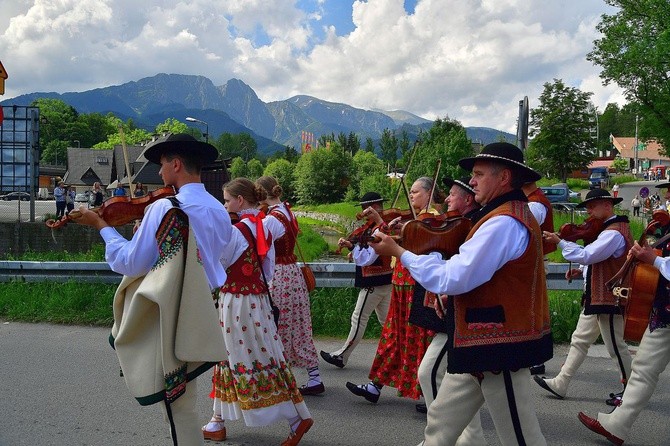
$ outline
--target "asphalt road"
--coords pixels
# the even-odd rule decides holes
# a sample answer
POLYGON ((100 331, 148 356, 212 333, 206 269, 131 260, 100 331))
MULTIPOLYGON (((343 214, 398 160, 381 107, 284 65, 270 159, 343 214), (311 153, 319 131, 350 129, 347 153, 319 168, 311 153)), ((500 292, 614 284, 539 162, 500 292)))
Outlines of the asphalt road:
MULTIPOLYGON (((117 360, 107 341, 108 328, 0 322, 0 347, 2 355, 0 389, 0 446, 71 445, 129 445, 152 446, 172 444, 157 407, 141 407, 131 398, 119 373, 117 360)), ((393 389, 385 388, 377 405, 354 396, 345 388, 345 381, 365 382, 376 347, 376 341, 366 339, 355 353, 346 368, 339 369, 324 363, 320 368, 327 391, 321 396, 305 397, 316 423, 300 444, 305 446, 366 445, 415 445, 421 440, 426 417, 414 410, 415 401, 396 397, 393 389)), ((592 414, 610 409, 602 402, 608 393, 618 389, 616 372, 612 361, 603 357, 603 346, 595 346, 573 380, 567 399, 561 401, 550 396, 538 386, 534 387, 534 403, 548 445, 604 445, 609 444, 583 427, 577 419, 579 410, 592 414)), ((634 426, 635 440, 626 445, 670 445, 670 373, 665 371, 651 403, 634 426)), ((284 423, 261 428, 247 428, 241 420, 227 423, 228 440, 219 444, 256 446, 277 445, 286 437, 288 427, 284 423)), ((211 416, 211 403, 207 396, 210 383, 207 374, 199 380, 199 405, 203 424, 211 416)), ((566 346, 556 346, 554 358, 547 363, 547 375, 554 376, 565 358, 566 346)), ((482 408, 483 425, 489 445, 498 445, 488 408, 482 408)), ((335 350, 342 340, 318 339, 317 349, 335 350)), ((296 370, 299 382, 305 382, 306 373, 302 370, 296 370)))

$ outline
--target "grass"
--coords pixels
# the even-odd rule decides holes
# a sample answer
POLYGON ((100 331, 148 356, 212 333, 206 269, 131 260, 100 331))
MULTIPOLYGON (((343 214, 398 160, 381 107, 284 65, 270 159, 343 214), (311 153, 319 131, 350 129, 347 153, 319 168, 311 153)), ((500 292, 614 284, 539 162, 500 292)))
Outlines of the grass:
MULTIPOLYGON (((112 303, 116 286, 104 284, 86 284, 71 282, 61 284, 25 282, 0 283, 0 319, 7 320, 40 323, 48 323, 78 325, 111 326, 113 320, 112 303)), ((358 289, 350 288, 317 288, 310 295, 314 337, 323 337, 346 338, 350 327, 350 318, 356 302, 358 289)), ((581 291, 549 291, 550 299, 551 322, 554 333, 554 341, 558 343, 568 342, 579 316, 581 291)), ((381 326, 373 315, 369 321, 364 338, 378 338, 381 333, 381 326)))
MULTIPOLYGON (((115 285, 78 283, 71 282, 63 284, 11 282, 0 284, 0 318, 9 320, 66 324, 112 326, 112 303, 115 285)), ((350 327, 350 318, 356 302, 358 288, 318 288, 310 294, 312 312, 313 332, 316 337, 346 338, 350 327)), ((580 311, 581 292, 549 290, 549 300, 554 341, 558 343, 568 343, 580 311)), ((328 246, 317 230, 327 223, 307 218, 299 218, 301 230, 298 240, 306 261, 314 261, 328 251, 328 246)), ((21 259, 10 258, 6 260, 57 261, 104 261, 104 248, 102 244, 93 247, 92 251, 81 254, 64 252, 50 253, 27 252, 21 259)), ((349 202, 308 208, 313 211, 342 214, 346 210, 353 220, 358 209, 349 202)), ((382 329, 376 318, 372 316, 365 334, 365 338, 378 338, 382 329)), ((558 215, 556 217, 556 228, 569 221, 569 215, 558 215)), ((643 228, 641 223, 632 222, 634 234, 641 234, 643 228)), ((564 261, 559 253, 554 253, 551 262, 564 261)))

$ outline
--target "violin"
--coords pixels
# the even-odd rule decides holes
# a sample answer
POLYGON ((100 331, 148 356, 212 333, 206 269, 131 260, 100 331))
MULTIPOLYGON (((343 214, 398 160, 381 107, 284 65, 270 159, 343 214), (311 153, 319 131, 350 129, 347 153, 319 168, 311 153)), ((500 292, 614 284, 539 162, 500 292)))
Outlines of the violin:
POLYGON ((408 222, 403 226, 400 236, 397 240, 401 246, 409 251, 419 255, 431 252, 439 252, 448 258, 458 253, 460 247, 464 242, 472 227, 472 223, 470 219, 459 216, 452 217, 444 219, 443 223, 439 226, 434 226, 431 221, 413 220, 408 222))
MULTIPOLYGON (((146 207, 159 199, 176 195, 175 188, 171 186, 167 186, 140 197, 120 196, 109 198, 99 207, 90 209, 98 214, 105 222, 111 226, 120 226, 126 224, 143 217, 146 207)), ((50 228, 55 229, 65 226, 68 222, 80 217, 82 212, 74 210, 59 220, 50 219, 45 222, 46 226, 50 228)))
POLYGON ((603 229, 604 225, 604 221, 593 217, 588 217, 582 224, 566 223, 562 225, 559 231, 559 237, 565 240, 575 242, 582 239, 586 245, 596 240, 598 236, 603 229))
MULTIPOLYGON (((345 239, 350 243, 355 244, 360 243, 365 245, 368 242, 373 240, 371 233, 375 225, 375 220, 369 219, 366 223, 359 227, 353 230, 345 239)), ((340 255, 342 250, 345 246, 341 245, 336 249, 335 254, 340 255)))

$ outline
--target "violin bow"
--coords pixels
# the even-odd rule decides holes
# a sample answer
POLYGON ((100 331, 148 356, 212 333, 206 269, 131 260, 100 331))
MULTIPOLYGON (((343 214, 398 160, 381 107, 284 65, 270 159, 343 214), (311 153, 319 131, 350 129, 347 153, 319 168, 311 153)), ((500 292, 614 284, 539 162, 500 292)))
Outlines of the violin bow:
POLYGON ((437 163, 436 169, 435 173, 433 177, 433 184, 430 193, 429 199, 426 205, 425 211, 427 212, 433 200, 434 193, 436 188, 437 180, 441 166, 442 160, 441 158, 438 158, 437 163))
POLYGON ((131 179, 132 177, 129 164, 129 157, 125 139, 125 135, 121 124, 120 123, 118 127, 123 150, 124 160, 126 171, 128 179, 130 194, 131 199, 134 198, 134 185, 131 179))
POLYGON ((395 197, 392 203, 391 208, 395 207, 401 191, 401 187, 405 187, 404 188, 407 194, 408 205, 409 203, 409 194, 407 191, 406 184, 404 184, 404 178, 407 174, 412 164, 413 160, 416 150, 420 144, 420 141, 417 139, 414 144, 410 158, 409 162, 406 169, 405 168, 405 173, 400 179, 401 184, 399 184, 395 197))

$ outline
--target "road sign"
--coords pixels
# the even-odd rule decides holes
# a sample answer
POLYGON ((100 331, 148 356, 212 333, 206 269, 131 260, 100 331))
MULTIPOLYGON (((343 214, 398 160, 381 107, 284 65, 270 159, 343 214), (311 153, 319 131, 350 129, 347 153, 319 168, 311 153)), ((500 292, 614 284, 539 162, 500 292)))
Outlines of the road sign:
POLYGON ((648 187, 641 187, 639 191, 639 193, 640 197, 645 198, 646 198, 649 196, 649 192, 650 192, 648 187))

